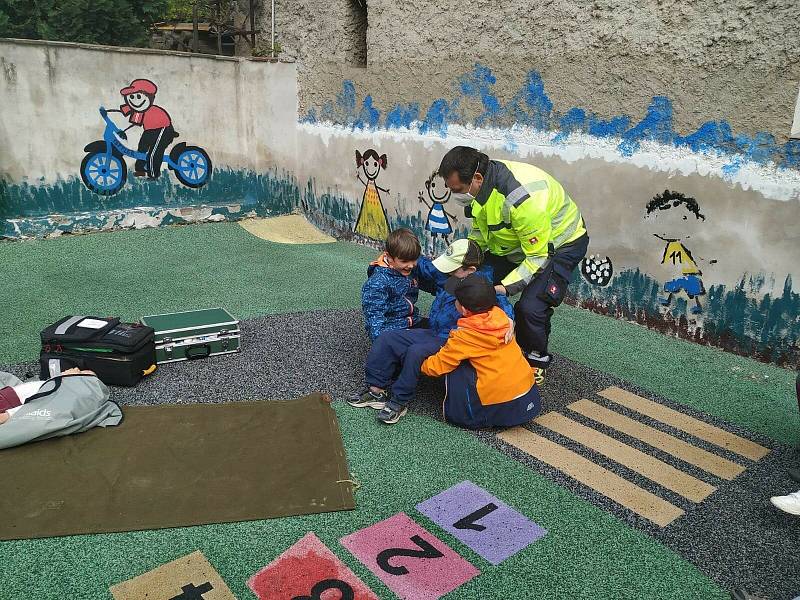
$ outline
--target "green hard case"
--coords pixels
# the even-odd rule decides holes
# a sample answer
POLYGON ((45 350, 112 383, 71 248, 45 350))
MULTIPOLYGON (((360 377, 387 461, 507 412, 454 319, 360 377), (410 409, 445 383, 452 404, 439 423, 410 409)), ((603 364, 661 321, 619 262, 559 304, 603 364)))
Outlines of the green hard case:
POLYGON ((159 364, 204 358, 211 356, 240 352, 240 332, 239 321, 223 308, 205 309, 141 317, 141 323, 155 329, 156 360, 159 364))

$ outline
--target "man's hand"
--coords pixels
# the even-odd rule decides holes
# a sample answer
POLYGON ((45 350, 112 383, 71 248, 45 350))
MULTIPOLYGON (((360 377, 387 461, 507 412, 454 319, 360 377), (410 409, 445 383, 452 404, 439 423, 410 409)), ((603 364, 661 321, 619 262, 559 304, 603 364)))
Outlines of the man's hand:
POLYGON ((504 343, 509 344, 514 338, 515 328, 515 324, 513 320, 509 317, 509 328, 504 338, 504 343))
POLYGON ((502 285, 496 285, 495 288, 496 293, 503 295, 507 295, 507 291, 505 287, 502 285))

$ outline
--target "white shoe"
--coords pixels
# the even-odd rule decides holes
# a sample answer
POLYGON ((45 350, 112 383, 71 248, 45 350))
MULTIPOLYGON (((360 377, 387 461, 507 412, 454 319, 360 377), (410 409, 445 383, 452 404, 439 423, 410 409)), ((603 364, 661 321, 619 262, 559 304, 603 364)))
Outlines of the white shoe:
POLYGON ((800 516, 800 491, 784 496, 777 496, 770 499, 773 505, 784 512, 794 515, 800 516))

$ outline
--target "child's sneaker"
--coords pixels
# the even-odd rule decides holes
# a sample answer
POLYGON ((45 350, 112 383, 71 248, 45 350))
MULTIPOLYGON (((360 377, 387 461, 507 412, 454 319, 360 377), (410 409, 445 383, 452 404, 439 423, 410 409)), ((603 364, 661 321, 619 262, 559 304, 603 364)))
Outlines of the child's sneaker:
POLYGON ((380 410, 384 408, 389 397, 388 391, 376 392, 371 391, 369 387, 367 387, 362 390, 352 395, 346 400, 348 404, 354 407, 368 407, 380 410))
POLYGON ((403 405, 400 405, 395 402, 389 401, 385 405, 377 415, 377 419, 385 424, 394 424, 398 422, 402 416, 404 416, 407 412, 407 407, 403 405))

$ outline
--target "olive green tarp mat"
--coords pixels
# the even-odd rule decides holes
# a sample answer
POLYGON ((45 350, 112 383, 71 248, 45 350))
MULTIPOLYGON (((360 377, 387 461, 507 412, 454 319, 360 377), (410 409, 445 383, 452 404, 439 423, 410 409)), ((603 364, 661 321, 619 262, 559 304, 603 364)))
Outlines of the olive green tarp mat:
POLYGON ((0 451, 0 471, 4 480, 0 494, 0 540, 21 539, 75 534, 115 532, 251 520, 351 509, 355 507, 346 458, 336 414, 324 396, 315 393, 297 400, 127 407, 122 424, 0 451))

